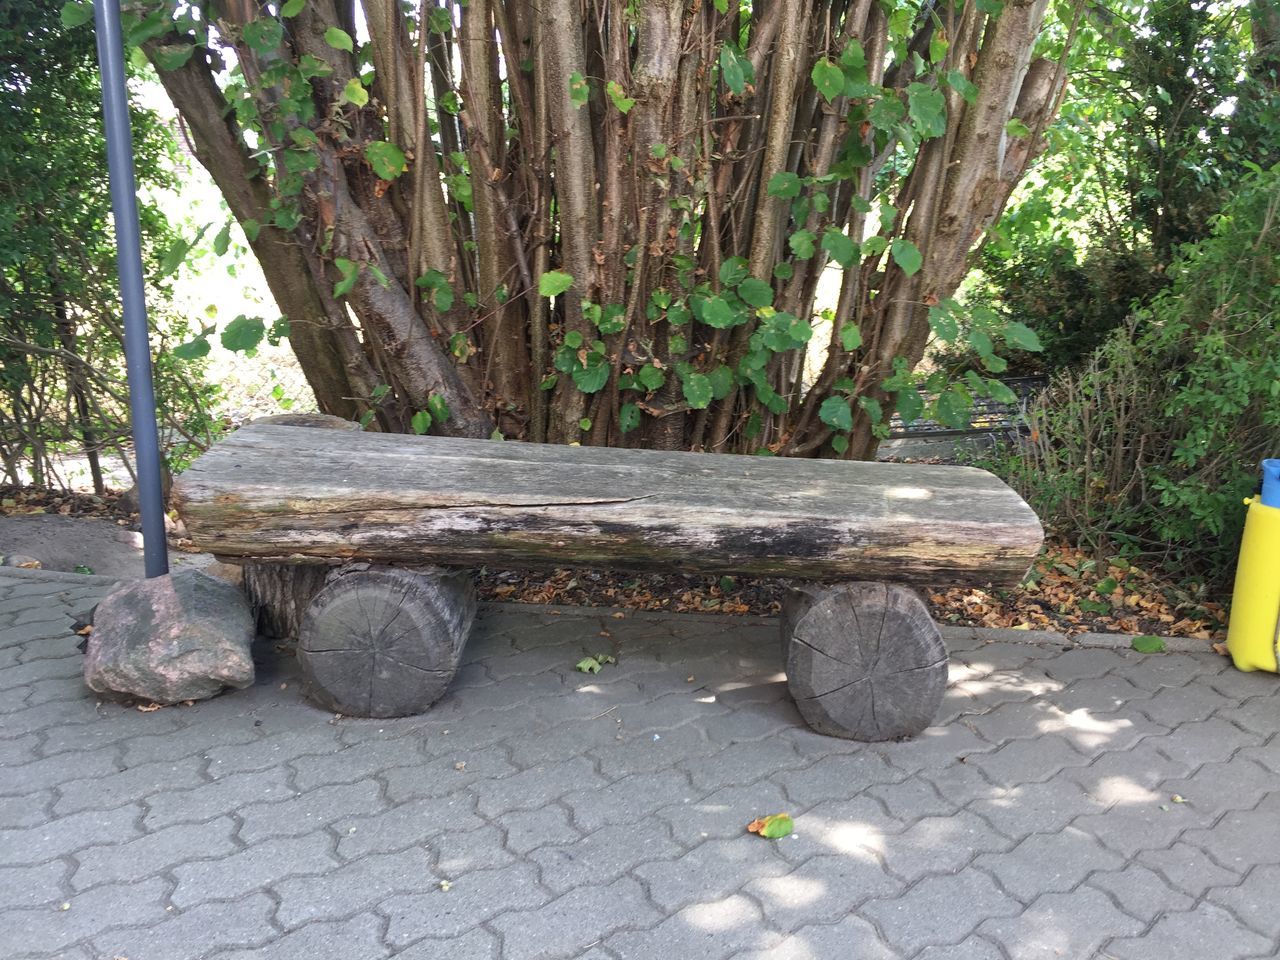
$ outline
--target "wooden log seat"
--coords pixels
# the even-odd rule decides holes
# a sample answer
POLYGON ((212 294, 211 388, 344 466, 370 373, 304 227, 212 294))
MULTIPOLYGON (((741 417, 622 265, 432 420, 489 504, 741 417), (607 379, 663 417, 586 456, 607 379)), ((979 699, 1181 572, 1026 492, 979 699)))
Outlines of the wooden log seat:
POLYGON ((475 606, 470 581, 448 570, 487 565, 564 565, 792 578, 799 582, 781 618, 789 686, 807 723, 825 734, 875 740, 911 736, 926 727, 936 712, 946 680, 946 651, 923 602, 905 585, 1017 584, 1039 551, 1043 534, 1036 516, 1017 494, 988 472, 964 467, 790 459, 579 447, 324 430, 254 423, 215 445, 174 482, 174 502, 195 545, 226 560, 253 566, 259 603, 287 607, 264 620, 295 629, 313 699, 345 714, 390 716, 422 711, 442 693, 457 664, 475 606))

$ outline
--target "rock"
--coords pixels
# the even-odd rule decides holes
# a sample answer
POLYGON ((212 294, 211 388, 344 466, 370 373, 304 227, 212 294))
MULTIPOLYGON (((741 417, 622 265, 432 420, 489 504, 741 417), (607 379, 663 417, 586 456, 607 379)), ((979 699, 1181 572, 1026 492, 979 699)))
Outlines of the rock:
POLYGON ((240 590, 223 580, 189 568, 162 577, 127 582, 114 589, 96 607, 84 668, 85 683, 96 692, 141 698, 164 704, 213 697, 225 687, 245 688, 255 679, 251 648, 254 637, 254 623, 249 604, 240 590))
POLYGON ((245 578, 244 570, 241 565, 219 561, 214 561, 199 568, 206 574, 225 581, 239 589, 243 589, 245 578))
POLYGON ((12 554, 3 557, 0 561, 0 566, 13 568, 34 569, 42 569, 42 564, 40 560, 31 556, 20 554, 12 554))

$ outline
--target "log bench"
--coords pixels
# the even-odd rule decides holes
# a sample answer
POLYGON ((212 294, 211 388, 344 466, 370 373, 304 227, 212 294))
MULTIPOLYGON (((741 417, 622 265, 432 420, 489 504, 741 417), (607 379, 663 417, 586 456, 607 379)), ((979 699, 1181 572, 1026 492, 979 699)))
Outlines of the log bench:
POLYGON ((344 715, 390 717, 422 712, 443 694, 458 665, 475 612, 474 588, 465 568, 487 565, 592 567, 790 578, 795 581, 781 619, 788 684, 804 719, 818 732, 868 741, 917 734, 933 720, 947 681, 947 653, 925 605, 910 585, 1017 584, 1039 551, 1043 531, 1034 513, 1014 491, 986 471, 963 467, 806 460, 562 446, 326 430, 258 423, 241 429, 200 457, 174 484, 174 502, 196 547, 245 567, 246 584, 270 624, 298 638, 298 651, 311 698, 344 715))

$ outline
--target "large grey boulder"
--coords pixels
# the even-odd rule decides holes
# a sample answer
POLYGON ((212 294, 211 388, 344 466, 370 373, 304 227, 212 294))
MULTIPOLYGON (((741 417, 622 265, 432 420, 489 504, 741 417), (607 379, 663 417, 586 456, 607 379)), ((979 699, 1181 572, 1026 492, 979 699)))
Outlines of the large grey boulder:
POLYGON ((255 679, 251 650, 255 623, 246 597, 233 585, 194 569, 184 569, 162 577, 127 582, 114 589, 96 606, 83 673, 88 687, 102 693, 130 696, 165 704, 212 697, 226 687, 245 688, 255 679))

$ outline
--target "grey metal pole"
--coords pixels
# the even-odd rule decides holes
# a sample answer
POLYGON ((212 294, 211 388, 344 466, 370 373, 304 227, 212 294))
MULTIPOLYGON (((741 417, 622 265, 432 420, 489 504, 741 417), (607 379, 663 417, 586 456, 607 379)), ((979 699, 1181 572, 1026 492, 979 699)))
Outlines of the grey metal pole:
POLYGON ((146 310, 136 185, 124 63, 119 0, 94 0, 96 38, 102 86, 103 109, 125 333, 124 342, 144 549, 145 576, 154 577, 168 573, 160 456, 146 310))

